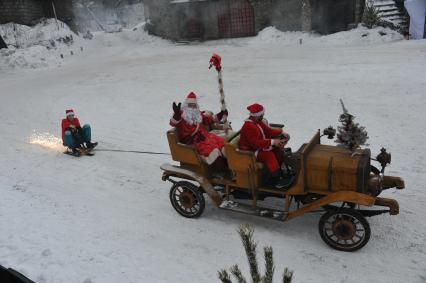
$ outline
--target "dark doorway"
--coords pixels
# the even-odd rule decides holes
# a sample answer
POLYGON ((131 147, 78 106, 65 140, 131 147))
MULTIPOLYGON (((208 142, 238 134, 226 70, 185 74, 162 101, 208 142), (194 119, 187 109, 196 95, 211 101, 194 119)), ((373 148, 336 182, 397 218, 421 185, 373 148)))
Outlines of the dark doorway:
POLYGON ((230 1, 223 1, 218 4, 218 23, 219 37, 225 38, 232 37, 238 37, 251 36, 255 35, 255 24, 254 9, 250 3, 246 0, 234 0, 230 1))
POLYGON ((7 46, 3 39, 1 35, 0 36, 0 49, 7 48, 7 46))
POLYGON ((193 19, 189 19, 186 24, 187 30, 187 36, 185 36, 189 39, 203 39, 205 30, 204 27, 203 23, 201 21, 193 19))
POLYGON ((337 32, 347 30, 349 24, 353 23, 355 20, 355 0, 319 0, 317 1, 311 1, 312 9, 312 29, 317 32, 324 34, 328 34, 337 32))

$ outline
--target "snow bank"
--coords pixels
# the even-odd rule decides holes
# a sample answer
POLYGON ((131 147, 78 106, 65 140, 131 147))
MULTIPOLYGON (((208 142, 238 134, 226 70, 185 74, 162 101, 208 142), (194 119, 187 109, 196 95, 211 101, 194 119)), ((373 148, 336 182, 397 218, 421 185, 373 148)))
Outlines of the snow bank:
POLYGON ((33 27, 12 23, 0 25, 0 33, 7 44, 12 45, 17 48, 25 48, 36 45, 41 45, 47 48, 52 48, 59 42, 68 43, 66 42, 71 42, 76 35, 73 33, 65 23, 58 21, 58 26, 54 19, 46 19, 33 27))
POLYGON ((314 44, 343 45, 360 45, 367 44, 369 45, 378 44, 403 40, 403 36, 396 31, 394 31, 388 28, 378 27, 371 29, 358 25, 360 26, 355 29, 322 36, 314 33, 298 32, 284 32, 279 30, 274 27, 268 27, 259 32, 257 36, 249 40, 249 44, 266 44, 275 43, 287 45, 292 44, 299 44, 302 40, 302 44, 307 43, 314 44))
POLYGON ((87 48, 93 52, 99 52, 100 49, 111 47, 117 47, 128 49, 135 45, 164 46, 170 45, 172 42, 148 34, 145 30, 145 22, 142 22, 129 29, 124 29, 120 32, 115 33, 95 32, 93 40, 84 40, 70 30, 68 26, 64 23, 59 21, 59 29, 54 19, 48 19, 33 27, 11 23, 0 26, 0 33, 10 48, 0 50, 0 70, 4 66, 11 68, 29 68, 33 69, 45 67, 60 66, 64 60, 61 55, 66 58, 76 54, 82 50, 87 48))
POLYGON ((5 65, 14 68, 32 68, 47 67, 51 65, 56 65, 60 63, 60 53, 68 50, 78 37, 77 35, 73 33, 65 23, 59 21, 57 22, 53 19, 46 19, 33 27, 12 23, 0 25, 0 33, 5 41, 9 48, 0 50, 0 66, 5 65))
POLYGON ((283 32, 272 26, 264 29, 258 33, 258 35, 250 40, 250 44, 267 44, 271 43, 290 44, 299 43, 301 38, 303 43, 307 40, 311 40, 315 38, 319 37, 319 35, 303 32, 298 31, 294 32, 283 32))
POLYGON ((378 27, 371 29, 359 25, 358 28, 347 31, 340 32, 317 38, 317 42, 326 43, 336 45, 358 45, 367 44, 369 45, 386 43, 403 40, 405 38, 401 34, 393 30, 388 28, 378 27))
POLYGON ((95 37, 93 44, 100 47, 125 46, 135 44, 139 45, 162 46, 167 46, 173 44, 169 41, 156 36, 150 35, 145 29, 145 21, 136 25, 130 29, 124 29, 120 32, 116 33, 94 32, 95 37))

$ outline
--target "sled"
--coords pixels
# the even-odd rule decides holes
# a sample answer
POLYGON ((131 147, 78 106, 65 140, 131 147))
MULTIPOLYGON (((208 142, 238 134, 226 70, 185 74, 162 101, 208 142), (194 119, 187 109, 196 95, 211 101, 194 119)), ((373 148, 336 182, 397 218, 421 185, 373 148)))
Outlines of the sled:
POLYGON ((75 157, 86 156, 93 156, 96 154, 92 151, 94 150, 96 146, 92 148, 89 148, 83 147, 77 148, 77 150, 80 154, 80 156, 77 156, 73 154, 71 149, 67 148, 64 154, 67 154, 75 157))
MULTIPOLYGON (((371 230, 366 218, 386 213, 396 216, 399 212, 399 206, 396 200, 378 197, 383 190, 394 188, 402 190, 405 186, 404 181, 399 177, 384 175, 384 169, 390 161, 390 155, 384 150, 374 159, 368 149, 352 151, 342 147, 321 144, 321 137, 335 138, 326 129, 322 134, 319 129, 308 143, 303 144, 296 152, 291 153, 291 165, 294 170, 294 181, 287 189, 277 189, 265 185, 262 180, 262 172, 263 164, 257 162, 254 153, 238 150, 239 132, 223 133, 230 174, 218 179, 212 170, 201 158, 193 147, 180 143, 175 129, 171 129, 167 133, 172 159, 179 164, 166 163, 160 167, 164 171, 161 179, 172 183, 169 195, 172 206, 182 216, 192 218, 201 216, 205 207, 204 195, 208 195, 214 205, 223 210, 261 217, 284 222, 308 213, 322 213, 318 226, 320 235, 326 244, 335 249, 343 251, 355 251, 366 245, 370 238, 371 230), (282 205, 263 206, 267 201, 278 199, 282 205), (381 171, 371 164, 372 159, 380 162, 382 167, 381 171)), ((274 123, 270 126, 282 126, 274 123)))

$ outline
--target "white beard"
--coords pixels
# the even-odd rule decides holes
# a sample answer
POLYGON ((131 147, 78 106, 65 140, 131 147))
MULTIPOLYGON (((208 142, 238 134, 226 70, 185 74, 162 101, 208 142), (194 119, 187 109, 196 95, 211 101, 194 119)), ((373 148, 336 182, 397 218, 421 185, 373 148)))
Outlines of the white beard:
POLYGON ((202 118, 201 111, 198 109, 183 107, 183 113, 182 117, 185 121, 191 125, 197 125, 201 123, 202 122, 202 118))

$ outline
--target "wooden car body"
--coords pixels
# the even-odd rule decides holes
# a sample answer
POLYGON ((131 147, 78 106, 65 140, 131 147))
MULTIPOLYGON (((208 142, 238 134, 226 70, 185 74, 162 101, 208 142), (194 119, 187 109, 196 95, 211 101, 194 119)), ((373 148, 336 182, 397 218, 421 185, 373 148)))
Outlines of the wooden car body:
POLYGON ((327 244, 338 250, 351 251, 359 249, 369 241, 370 229, 364 217, 387 213, 394 215, 399 214, 399 206, 396 200, 378 197, 381 191, 390 188, 404 189, 404 182, 400 177, 386 176, 371 165, 371 154, 369 149, 351 151, 342 147, 321 144, 321 131, 317 131, 308 143, 302 145, 292 156, 292 165, 295 170, 294 182, 285 190, 265 186, 262 177, 263 164, 258 162, 254 153, 240 150, 238 146, 239 132, 215 131, 225 139, 225 150, 231 175, 225 178, 217 178, 212 170, 200 157, 194 147, 180 143, 176 129, 170 129, 167 134, 172 159, 179 164, 163 164, 160 168, 164 171, 162 179, 173 183, 170 194, 170 199, 177 212, 186 217, 198 217, 204 208, 194 214, 186 213, 198 201, 204 205, 202 194, 206 193, 217 207, 224 209, 271 218, 275 220, 286 221, 309 212, 326 211, 319 223, 321 236, 327 244), (284 198, 283 207, 266 208, 259 205, 259 200, 266 197, 284 198), (248 204, 234 202, 236 193, 242 193, 247 196, 248 204), (179 184, 193 188, 181 193, 180 198, 174 195, 179 184), (357 241, 357 231, 362 229, 366 233, 357 241), (347 232, 352 230, 351 239, 354 243, 347 243, 347 232), (178 210, 184 198, 193 199, 178 210), (330 219, 334 219, 332 228, 325 227, 330 219), (327 230, 333 230, 333 234, 327 235, 327 230), (191 181, 197 185, 188 184, 187 180, 191 181), (370 207, 362 210, 361 206, 370 207))

